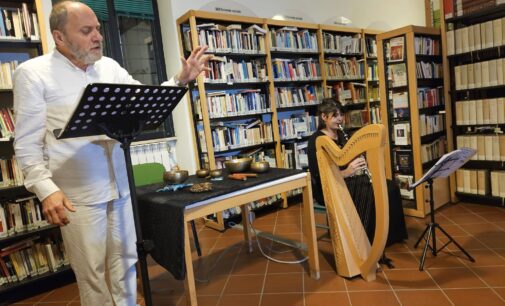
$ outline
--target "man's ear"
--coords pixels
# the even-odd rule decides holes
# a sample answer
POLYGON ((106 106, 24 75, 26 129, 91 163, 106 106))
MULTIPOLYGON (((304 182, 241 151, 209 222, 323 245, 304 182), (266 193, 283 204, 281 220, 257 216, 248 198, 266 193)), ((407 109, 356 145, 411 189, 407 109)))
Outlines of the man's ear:
POLYGON ((54 41, 57 46, 60 45, 62 45, 64 42, 64 35, 61 31, 57 30, 53 30, 52 34, 53 38, 54 41))

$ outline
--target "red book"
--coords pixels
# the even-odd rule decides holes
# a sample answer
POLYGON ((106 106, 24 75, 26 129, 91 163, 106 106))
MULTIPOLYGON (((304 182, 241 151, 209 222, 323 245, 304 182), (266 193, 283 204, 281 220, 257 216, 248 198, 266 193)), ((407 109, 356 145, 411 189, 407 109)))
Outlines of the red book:
POLYGON ((453 17, 454 15, 454 4, 453 0, 443 0, 444 14, 445 19, 448 19, 453 17))

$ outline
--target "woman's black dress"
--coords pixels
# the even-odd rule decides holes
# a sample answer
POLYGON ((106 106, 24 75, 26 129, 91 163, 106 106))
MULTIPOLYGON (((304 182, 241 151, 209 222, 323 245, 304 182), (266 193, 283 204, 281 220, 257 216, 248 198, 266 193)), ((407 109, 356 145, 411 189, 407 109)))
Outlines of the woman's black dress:
MULTIPOLYGON (((371 184, 367 175, 355 175, 344 179, 359 216, 370 241, 372 244, 375 231, 375 204, 372 184, 371 184)), ((392 180, 387 180, 387 186, 389 202, 389 231, 386 246, 390 245, 408 238, 399 187, 392 180)), ((319 170, 317 162, 315 142, 317 137, 325 135, 322 131, 316 131, 310 138, 308 142, 308 153, 309 169, 311 174, 313 197, 320 205, 324 205, 324 196, 323 196, 319 170)), ((335 141, 341 147, 345 146, 345 141, 335 141)), ((343 134, 339 131, 338 140, 344 139, 343 134)))

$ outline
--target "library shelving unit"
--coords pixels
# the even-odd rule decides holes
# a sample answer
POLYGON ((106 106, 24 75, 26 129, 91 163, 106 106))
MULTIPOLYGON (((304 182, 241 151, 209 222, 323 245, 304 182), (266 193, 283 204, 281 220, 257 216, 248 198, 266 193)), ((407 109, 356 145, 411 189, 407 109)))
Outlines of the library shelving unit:
POLYGON ((369 119, 369 123, 381 123, 380 108, 380 95, 378 66, 377 47, 377 35, 381 32, 375 30, 367 29, 363 29, 365 65, 366 93, 366 99, 368 103, 369 119))
POLYGON ((505 129, 505 76, 505 4, 496 5, 495 1, 468 2, 456 6, 456 1, 441 1, 443 10, 441 24, 444 52, 447 56, 447 82, 446 99, 453 111, 451 116, 453 134, 452 143, 455 148, 470 147, 477 150, 477 154, 458 171, 451 181, 456 186, 452 190, 453 201, 457 200, 499 206, 505 206, 505 137, 503 133, 505 129))
MULTIPOLYGON (((190 10, 177 20, 181 53, 186 57, 195 46, 206 45, 214 56, 210 63, 211 72, 201 76, 194 83, 190 84, 191 116, 195 147, 197 152, 195 157, 200 167, 222 168, 225 160, 237 156, 251 156, 255 158, 268 160, 272 166, 307 169, 306 147, 308 138, 317 129, 317 106, 325 96, 331 96, 336 88, 342 88, 342 96, 351 96, 344 102, 365 114, 359 117, 361 125, 369 123, 370 100, 377 104, 377 94, 372 99, 369 88, 378 81, 368 74, 367 56, 372 57, 369 62, 373 64, 374 51, 365 54, 364 37, 368 37, 372 48, 375 31, 278 20, 190 10), (333 41, 333 46, 324 49, 324 36, 333 41), (343 52, 336 48, 343 44, 348 46, 343 52), (342 73, 341 77, 336 75, 337 69, 342 73), (353 86, 360 90, 349 90, 353 86)), ((224 230, 225 213, 216 215, 213 220, 207 220, 206 224, 215 229, 224 230)), ((283 207, 287 206, 286 196, 282 195, 283 207)), ((269 203, 279 199, 268 199, 269 203)))
MULTIPOLYGON (((383 77, 384 81, 380 83, 380 93, 382 122, 388 129, 388 141, 390 145, 386 150, 386 176, 390 179, 395 179, 400 185, 405 213, 412 216, 423 217, 429 213, 429 194, 425 188, 417 188, 413 191, 407 190, 408 184, 416 181, 422 177, 446 151, 446 130, 444 117, 445 107, 443 96, 442 62, 440 38, 440 30, 432 28, 413 26, 408 26, 401 28, 377 35, 378 47, 379 75, 383 77)), ((435 208, 449 202, 449 180, 445 178, 437 178, 433 184, 435 195, 435 208)))
POLYGON ((1 115, 0 120, 1 133, 0 144, 0 165, 1 171, 0 194, 0 301, 8 303, 13 302, 18 299, 22 291, 26 297, 27 288, 39 287, 49 278, 57 277, 69 272, 68 262, 64 266, 62 260, 57 267, 56 262, 49 258, 49 248, 60 249, 61 241, 59 229, 44 222, 40 205, 23 186, 22 174, 15 161, 13 146, 14 125, 12 115, 13 100, 12 85, 12 74, 15 68, 19 63, 28 59, 45 53, 47 49, 44 21, 42 14, 42 2, 38 0, 27 1, 0 1, 1 20, 0 35, 0 111, 1 115), (58 242, 59 246, 54 245, 50 240, 58 242))
POLYGON ((266 19, 266 25, 268 30, 269 64, 268 68, 270 85, 271 99, 275 104, 275 112, 278 124, 277 132, 279 136, 280 166, 288 168, 308 169, 308 165, 306 155, 308 137, 317 129, 317 106, 323 98, 323 82, 321 68, 320 42, 318 36, 318 25, 299 22, 293 22, 270 19, 266 19))
POLYGON ((358 129, 369 122, 368 104, 367 97, 367 87, 365 65, 366 61, 364 49, 363 30, 356 28, 339 27, 328 25, 320 25, 323 55, 323 70, 325 93, 325 97, 334 97, 349 109, 346 113, 346 128, 352 130, 358 129))
MULTIPOLYGON (((264 19, 191 10, 177 20, 182 52, 186 58, 193 47, 203 45, 209 46, 208 52, 214 55, 210 62, 211 71, 198 77, 195 84, 189 84, 194 134, 194 142, 198 154, 197 159, 201 168, 224 168, 224 161, 234 156, 250 156, 255 158, 268 160, 272 165, 279 165, 281 158, 275 103, 272 102, 270 57, 268 48, 269 40, 264 19)), ((224 220, 228 214, 238 213, 233 211, 218 214, 212 219, 206 220, 206 225, 219 230, 225 230, 224 220)))

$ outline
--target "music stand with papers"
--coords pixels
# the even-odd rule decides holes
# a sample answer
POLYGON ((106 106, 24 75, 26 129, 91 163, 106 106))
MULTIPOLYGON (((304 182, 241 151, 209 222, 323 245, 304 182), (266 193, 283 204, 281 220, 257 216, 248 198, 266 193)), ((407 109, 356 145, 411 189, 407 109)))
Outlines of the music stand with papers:
POLYGON ((57 129, 53 131, 57 139, 71 138, 88 136, 105 135, 120 142, 124 154, 132 204, 134 221, 137 239, 137 246, 145 301, 148 306, 152 304, 146 258, 147 254, 153 247, 152 241, 143 240, 140 224, 135 185, 131 161, 130 147, 133 140, 144 130, 155 129, 164 122, 187 91, 187 87, 157 86, 121 84, 94 83, 87 85, 75 110, 63 129, 57 129))
POLYGON ((441 157, 437 162, 423 177, 413 184, 409 185, 409 190, 411 190, 422 183, 426 182, 426 188, 429 188, 430 198, 430 213, 431 221, 426 228, 414 246, 416 249, 423 238, 425 241, 425 246, 421 257, 419 269, 421 271, 423 270, 428 248, 430 248, 434 256, 452 242, 468 257, 470 261, 475 262, 474 258, 467 253, 439 224, 435 222, 435 214, 433 190, 433 179, 440 177, 447 177, 468 161, 476 152, 474 149, 466 148, 462 148, 446 154, 441 157), (436 227, 450 240, 437 251, 436 243, 436 227), (432 245, 430 245, 430 237, 432 240, 432 245))

